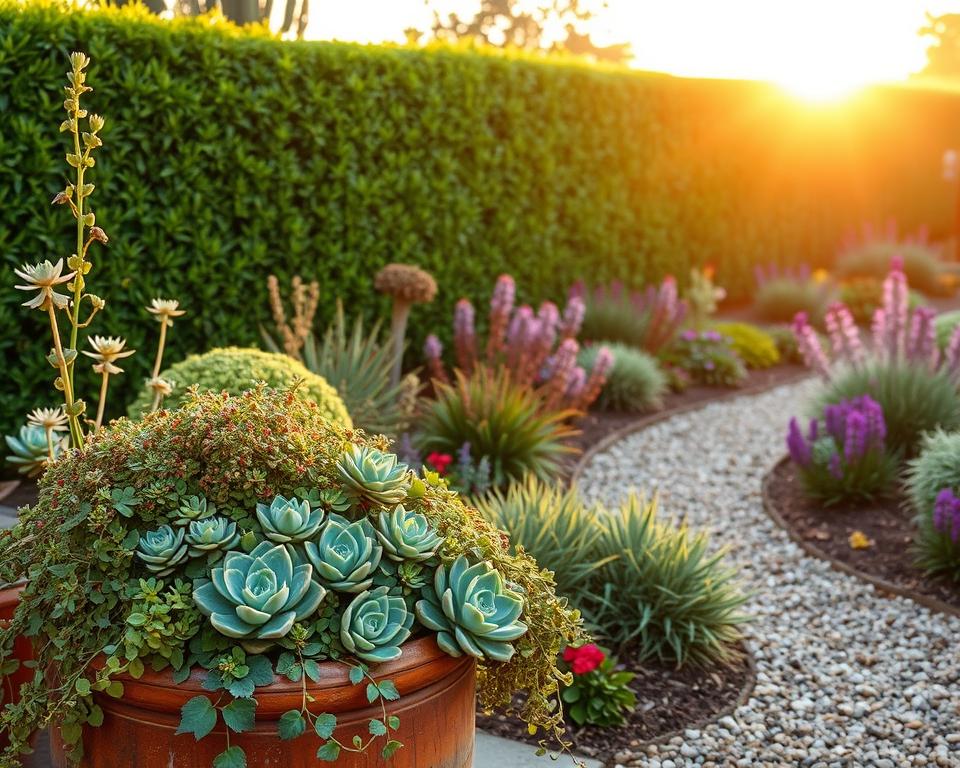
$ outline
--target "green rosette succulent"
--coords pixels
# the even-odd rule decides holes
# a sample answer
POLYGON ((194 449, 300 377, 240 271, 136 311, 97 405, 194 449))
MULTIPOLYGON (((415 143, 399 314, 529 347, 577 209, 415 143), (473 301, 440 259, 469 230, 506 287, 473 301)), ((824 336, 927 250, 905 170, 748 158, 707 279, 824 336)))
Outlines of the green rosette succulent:
POLYGON ((392 511, 380 513, 376 533, 388 558, 400 562, 405 560, 414 561, 425 561, 434 555, 442 543, 442 539, 433 528, 425 516, 417 512, 407 510, 401 505, 397 505, 392 511))
POLYGON ((307 541, 304 546, 306 557, 314 567, 316 576, 331 588, 339 592, 359 593, 369 589, 373 581, 373 576, 381 560, 383 549, 376 537, 373 527, 366 518, 351 522, 336 513, 331 513, 318 541, 307 541))
POLYGON ((181 504, 178 510, 178 516, 174 519, 173 524, 177 526, 186 526, 195 521, 204 520, 213 516, 216 512, 216 506, 212 503, 208 503, 207 499, 203 496, 194 495, 184 499, 181 504))
POLYGON ((185 534, 183 529, 179 527, 176 531, 167 525, 163 525, 158 529, 147 533, 140 539, 136 554, 146 565, 147 569, 161 577, 169 574, 180 564, 185 561, 188 555, 188 544, 184 542, 185 534))
POLYGON ((355 597, 344 611, 341 622, 340 637, 345 649, 359 658, 372 663, 381 663, 399 658, 402 652, 400 647, 410 636, 414 616, 408 609, 402 597, 390 596, 388 587, 382 586, 369 591, 363 592, 355 597))
POLYGON ((324 509, 311 509, 310 502, 292 497, 288 499, 278 494, 270 505, 257 503, 256 514, 266 538, 281 544, 297 544, 315 536, 323 522, 325 514, 324 509))
POLYGON ((337 464, 338 473, 343 483, 343 491, 347 496, 360 502, 365 502, 390 507, 405 501, 409 484, 407 465, 398 462, 396 454, 388 454, 374 448, 353 445, 343 455, 337 464))
POLYGON ((326 594, 325 588, 312 579, 313 567, 309 564, 294 565, 289 553, 283 545, 262 541, 250 554, 234 551, 226 553, 222 566, 211 568, 211 579, 199 579, 194 582, 193 598, 201 613, 210 618, 212 626, 223 635, 240 640, 244 648, 251 653, 262 653, 290 631, 295 622, 305 619, 315 612, 326 594))
POLYGON ((240 535, 237 531, 236 523, 220 516, 191 522, 185 536, 185 540, 189 547, 188 551, 189 557, 214 556, 221 552, 233 549, 240 541, 240 535))
MULTIPOLYGON (((17 466, 18 472, 31 478, 40 475, 46 467, 49 456, 49 450, 46 433, 44 427, 25 425, 20 428, 17 436, 5 435, 4 438, 11 453, 6 460, 12 465, 17 466)), ((53 444, 54 460, 58 457, 66 445, 66 441, 58 436, 54 436, 53 444)))
POLYGON ((511 643, 527 631, 527 625, 518 620, 523 610, 523 600, 518 594, 506 588, 499 573, 489 563, 482 561, 472 566, 462 554, 451 566, 440 565, 435 571, 433 589, 426 589, 415 607, 417 617, 423 626, 437 633, 437 644, 450 656, 460 656, 465 653, 476 658, 487 658, 501 662, 510 661, 515 651, 511 643))

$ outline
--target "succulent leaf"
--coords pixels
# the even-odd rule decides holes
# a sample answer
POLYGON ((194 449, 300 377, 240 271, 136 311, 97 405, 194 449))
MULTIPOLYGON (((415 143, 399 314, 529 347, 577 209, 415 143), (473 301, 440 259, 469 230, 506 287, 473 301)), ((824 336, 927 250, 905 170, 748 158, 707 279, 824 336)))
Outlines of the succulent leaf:
POLYGON ((360 659, 374 663, 380 663, 400 658, 401 646, 410 635, 414 616, 408 609, 402 597, 389 595, 388 587, 383 586, 358 594, 346 608, 342 617, 340 635, 344 647, 360 659))
POLYGON ((266 541, 256 546, 249 554, 237 551, 228 552, 220 567, 211 568, 211 579, 199 579, 194 582, 193 598, 202 614, 210 618, 211 625, 223 635, 240 640, 249 653, 261 653, 287 634, 296 622, 311 616, 317 610, 327 591, 312 578, 313 567, 309 564, 295 565, 284 545, 266 541))
POLYGON ((415 606, 416 615, 423 626, 437 633, 438 645, 451 656, 469 655, 504 662, 509 661, 514 652, 512 642, 526 633, 527 627, 519 618, 523 610, 523 600, 520 595, 504 586, 501 576, 490 564, 484 561, 471 565, 465 556, 461 556, 449 566, 441 565, 435 571, 433 588, 424 590, 423 597, 415 606))
POLYGON ((183 499, 178 511, 178 517, 174 519, 173 523, 177 526, 188 526, 191 522, 211 518, 216 512, 216 506, 212 503, 208 503, 207 499, 203 496, 194 495, 183 499))
POLYGON ((143 560, 149 570, 160 576, 164 576, 170 573, 188 557, 188 546, 184 541, 185 536, 183 528, 176 529, 176 533, 169 525, 162 525, 159 529, 149 532, 141 538, 136 552, 139 558, 143 560))
POLYGON ((372 585, 374 573, 380 563, 383 551, 370 522, 365 517, 352 523, 336 513, 331 513, 318 541, 305 543, 304 548, 307 558, 314 568, 316 577, 332 589, 341 592, 359 593, 368 589, 372 585))
POLYGON ((257 504, 256 514, 266 537, 275 542, 283 544, 294 544, 301 543, 314 536, 322 525, 325 513, 323 509, 311 509, 310 502, 292 497, 288 499, 278 494, 270 504, 257 504))
POLYGON ((205 519, 197 520, 190 523, 185 536, 186 541, 189 546, 188 552, 190 557, 213 556, 236 547, 240 540, 236 523, 221 517, 211 517, 205 519))
POLYGON ((426 560, 433 556, 442 544, 442 540, 423 514, 407 510, 401 505, 397 505, 391 512, 381 512, 376 533, 383 546, 385 554, 391 559, 400 562, 405 560, 416 561, 426 560))
POLYGON ((364 502, 390 507, 405 501, 409 484, 409 474, 407 465, 398 462, 396 455, 385 453, 375 448, 352 445, 343 455, 337 464, 338 473, 343 483, 343 492, 349 497, 364 502))

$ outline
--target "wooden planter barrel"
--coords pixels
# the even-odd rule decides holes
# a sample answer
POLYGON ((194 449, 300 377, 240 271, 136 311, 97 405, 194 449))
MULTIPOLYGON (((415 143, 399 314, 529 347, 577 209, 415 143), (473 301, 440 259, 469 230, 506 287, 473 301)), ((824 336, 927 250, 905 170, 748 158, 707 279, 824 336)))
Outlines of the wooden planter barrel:
MULTIPOLYGON (((343 752, 335 765, 343 768, 472 768, 475 722, 475 663, 470 657, 452 658, 441 651, 432 636, 406 643, 401 658, 372 669, 376 679, 392 679, 402 696, 399 701, 388 703, 388 713, 400 717, 400 727, 393 737, 405 744, 387 761, 379 755, 385 738, 360 755, 343 752)), ((198 668, 184 684, 174 684, 168 671, 156 673, 147 670, 139 680, 122 674, 114 678, 124 683, 124 696, 118 700, 99 693, 95 698, 105 713, 102 727, 84 727, 84 768, 207 768, 227 744, 222 718, 213 732, 197 742, 191 734, 175 735, 182 705, 198 694, 217 698, 200 687, 207 671, 198 668)), ((311 729, 297 739, 282 742, 277 736, 277 721, 288 710, 301 708, 302 686, 279 676, 271 686, 257 688, 256 729, 240 734, 230 733, 230 743, 244 748, 250 768, 318 768, 316 753, 321 743, 311 729)), ((307 690, 316 700, 309 708, 316 714, 327 712, 337 716, 336 737, 348 745, 355 734, 367 739, 369 719, 382 717, 380 707, 367 704, 365 684, 351 685, 347 665, 324 662, 319 683, 308 682, 307 690)), ((68 768, 62 744, 55 728, 52 733, 53 768, 68 768)))
MULTIPOLYGON (((19 701, 19 691, 20 685, 32 679, 34 675, 34 670, 23 667, 22 663, 32 659, 32 649, 28 640, 21 636, 16 639, 14 645, 14 654, 21 662, 20 668, 10 675, 4 677, 0 676, 0 706, 13 702, 19 701)), ((20 595, 25 585, 20 584, 0 589, 0 629, 4 628, 13 617, 19 603, 20 595)), ((9 744, 6 735, 0 731, 0 751, 9 744)))

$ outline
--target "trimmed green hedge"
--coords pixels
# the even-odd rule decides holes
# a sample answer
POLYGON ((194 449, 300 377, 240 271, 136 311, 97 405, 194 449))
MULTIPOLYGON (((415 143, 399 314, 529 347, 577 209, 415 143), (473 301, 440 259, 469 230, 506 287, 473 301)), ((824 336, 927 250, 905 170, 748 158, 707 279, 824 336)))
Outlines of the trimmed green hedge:
MULTIPOLYGON (((173 329, 169 362, 216 345, 257 343, 257 322, 268 318, 263 281, 270 271, 320 278, 323 286, 321 313, 331 314, 338 294, 350 311, 384 312, 386 304, 371 288, 372 274, 389 260, 411 261, 435 273, 442 293, 431 307, 414 309, 413 346, 430 330, 448 331, 451 306, 463 294, 484 303, 497 273, 511 271, 526 302, 559 297, 578 276, 596 282, 619 278, 635 286, 673 272, 683 281, 691 264, 711 262, 734 297, 751 293, 753 261, 828 261, 843 229, 870 215, 898 214, 907 223, 948 227, 952 199, 939 178, 940 153, 960 134, 957 101, 953 96, 886 89, 864 95, 855 111, 800 111, 775 88, 756 84, 676 79, 566 63, 444 49, 420 50, 324 43, 284 43, 203 20, 163 22, 131 9, 63 13, 52 5, 32 4, 25 10, 0 0, 0 249, 9 286, 13 265, 66 253, 72 221, 48 202, 64 182, 61 89, 68 51, 81 48, 91 55, 89 107, 108 117, 94 178, 98 219, 113 239, 97 258, 90 285, 110 303, 93 331, 125 334, 141 353, 130 360, 111 412, 119 414, 148 368, 155 326, 139 308, 154 294, 180 298, 188 313, 173 329)), ((18 309, 19 295, 6 287, 0 290, 0 348, 7 372, 0 383, 0 430, 12 430, 51 374, 37 341, 43 318, 18 309)))

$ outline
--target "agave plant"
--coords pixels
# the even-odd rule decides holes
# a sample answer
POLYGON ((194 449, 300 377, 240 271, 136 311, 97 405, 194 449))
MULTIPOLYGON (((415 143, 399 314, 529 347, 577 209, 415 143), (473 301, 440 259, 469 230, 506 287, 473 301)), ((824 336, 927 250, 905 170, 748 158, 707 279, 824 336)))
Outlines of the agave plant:
POLYGON ((178 515, 173 522, 175 526, 188 526, 191 522, 208 519, 216 513, 216 506, 212 503, 208 503, 207 499, 203 496, 192 495, 183 500, 178 511, 178 515))
POLYGON ((525 634, 527 627, 519 618, 524 607, 521 596, 505 587, 499 573, 488 563, 484 561, 471 565, 465 556, 461 555, 450 566, 440 565, 435 571, 433 589, 423 590, 424 598, 417 602, 415 608, 417 618, 427 628, 436 632, 438 645, 451 656, 467 655, 503 662, 509 661, 515 652, 511 642, 525 634))
POLYGON ((406 510, 402 505, 398 505, 391 512, 381 512, 376 533, 388 558, 399 562, 406 560, 419 561, 426 560, 433 556, 442 543, 442 539, 431 526, 425 516, 417 512, 406 510))
POLYGON ((310 501, 302 501, 294 497, 288 499, 278 494, 270 505, 258 503, 256 509, 257 517, 267 538, 280 544, 301 543, 315 535, 322 525, 325 514, 323 509, 311 509, 310 501))
POLYGON ((331 588, 339 592, 359 593, 368 589, 372 584, 374 574, 381 560, 383 549, 378 542, 372 526, 366 518, 351 522, 336 513, 331 513, 318 541, 304 543, 307 558, 316 570, 316 576, 331 588))
POLYGON ((414 616, 408 609, 402 597, 390 596, 388 587, 382 586, 357 595, 344 611, 341 622, 340 637, 344 647, 360 659, 373 663, 380 663, 400 658, 402 645, 410 635, 414 616))
POLYGON ((178 528, 175 532, 169 525, 162 525, 159 529, 149 532, 140 539, 136 555, 145 562, 147 568, 159 576, 164 576, 170 573, 188 557, 188 544, 184 542, 185 534, 184 529, 178 528))
POLYGON ((306 618, 315 613, 327 591, 312 578, 313 567, 309 564, 294 565, 289 553, 283 545, 264 541, 248 554, 232 551, 226 554, 222 566, 211 569, 211 579, 199 579, 194 582, 193 598, 201 613, 210 618, 212 626, 223 635, 238 639, 249 653, 261 653, 287 634, 296 622, 306 618))
MULTIPOLYGON (((19 473, 31 478, 35 477, 42 473, 50 459, 51 443, 44 428, 37 426, 26 425, 21 427, 17 436, 7 435, 4 438, 11 453, 6 460, 11 464, 17 466, 19 473)), ((55 436, 52 441, 53 456, 54 461, 64 449, 68 443, 66 439, 55 436)))
POLYGON ((407 465, 398 462, 396 454, 388 454, 373 448, 353 445, 343 455, 337 465, 339 475, 343 482, 343 491, 349 497, 361 502, 366 502, 391 507, 402 502, 406 497, 409 484, 407 465))
POLYGON ((240 535, 237 531, 236 523, 222 517, 212 517, 191 522, 184 538, 189 547, 188 551, 189 557, 200 557, 205 555, 211 558, 215 558, 223 552, 235 548, 240 540, 240 535))

